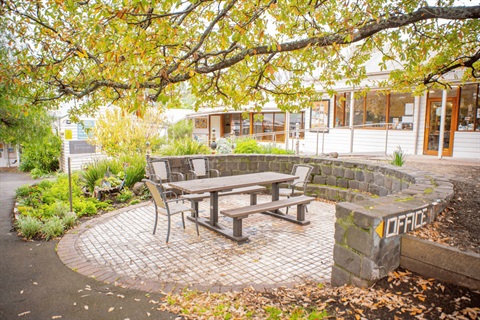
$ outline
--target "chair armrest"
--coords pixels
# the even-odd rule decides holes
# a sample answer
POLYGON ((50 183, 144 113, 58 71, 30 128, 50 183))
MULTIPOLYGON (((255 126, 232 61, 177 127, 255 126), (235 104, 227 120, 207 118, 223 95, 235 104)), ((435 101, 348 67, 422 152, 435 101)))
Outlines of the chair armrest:
POLYGON ((216 177, 217 177, 221 176, 219 175, 219 171, 215 169, 210 169, 211 172, 215 172, 216 173, 216 177))
POLYGON ((178 196, 175 192, 168 190, 170 191, 166 191, 162 192, 166 195, 168 194, 172 194, 175 199, 167 201, 165 202, 178 201, 178 196))
POLYGON ((174 175, 178 176, 177 180, 180 181, 184 181, 185 179, 184 175, 182 173, 178 172, 171 172, 172 177, 174 175))
POLYGON ((196 179, 197 176, 196 175, 195 171, 191 170, 188 171, 192 174, 194 180, 195 179, 196 179))
POLYGON ((159 176, 155 174, 150 174, 150 175, 149 179, 154 182, 157 183, 161 183, 161 180, 159 176))

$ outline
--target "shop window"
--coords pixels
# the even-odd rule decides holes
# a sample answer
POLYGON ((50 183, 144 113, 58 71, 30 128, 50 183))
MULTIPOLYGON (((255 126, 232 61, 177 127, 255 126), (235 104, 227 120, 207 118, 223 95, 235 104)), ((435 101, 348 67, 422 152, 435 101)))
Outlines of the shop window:
POLYGON ((397 129, 412 130, 413 128, 414 106, 414 96, 409 93, 391 93, 389 96, 389 118, 388 122, 391 124, 389 128, 397 129))
POLYGON ((480 131, 480 99, 478 99, 479 89, 479 84, 469 84, 461 87, 460 90, 460 102, 459 111, 458 124, 457 131, 480 131))
POLYGON ((344 93, 336 95, 335 94, 334 121, 334 127, 341 127, 348 126, 349 121, 350 107, 350 95, 352 95, 348 92, 349 93, 344 93))
POLYGON ((354 108, 353 125, 356 126, 363 125, 365 122, 365 97, 361 96, 354 99, 354 108))
POLYGON ((292 135, 295 131, 296 127, 296 123, 299 123, 300 125, 300 138, 303 139, 304 137, 304 131, 305 127, 304 118, 304 113, 302 112, 300 113, 291 113, 290 116, 289 129, 292 135))
POLYGON ((372 91, 368 92, 365 98, 365 117, 364 115, 365 120, 365 124, 367 128, 372 127, 385 126, 386 119, 387 101, 387 95, 382 92, 378 91, 372 91))
POLYGON ((315 131, 328 129, 329 111, 330 100, 323 100, 314 102, 311 108, 310 113, 310 129, 315 131))

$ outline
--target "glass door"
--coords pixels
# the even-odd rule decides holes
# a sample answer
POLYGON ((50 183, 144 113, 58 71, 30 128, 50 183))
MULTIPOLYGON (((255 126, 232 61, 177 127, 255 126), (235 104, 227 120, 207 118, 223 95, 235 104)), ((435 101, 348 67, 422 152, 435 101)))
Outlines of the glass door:
MULTIPOLYGON (((438 155, 440 132, 440 127, 442 111, 442 103, 441 99, 430 99, 427 104, 427 109, 425 129, 424 154, 438 155)), ((453 136, 455 125, 455 119, 453 110, 455 104, 453 98, 448 98, 446 105, 445 131, 444 134, 442 156, 451 156, 453 147, 453 136)))

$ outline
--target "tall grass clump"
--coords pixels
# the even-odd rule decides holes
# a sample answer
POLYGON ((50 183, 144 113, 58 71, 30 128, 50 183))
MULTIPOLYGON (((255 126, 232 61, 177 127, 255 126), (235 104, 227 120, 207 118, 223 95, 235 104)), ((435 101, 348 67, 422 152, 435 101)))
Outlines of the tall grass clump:
POLYGON ((193 139, 190 137, 186 137, 179 139, 177 139, 165 146, 160 149, 160 155, 171 156, 185 155, 206 154, 211 154, 212 152, 210 148, 206 145, 193 139))
POLYGON ((390 164, 401 167, 405 163, 406 155, 403 151, 399 145, 396 150, 394 152, 391 158, 390 164))

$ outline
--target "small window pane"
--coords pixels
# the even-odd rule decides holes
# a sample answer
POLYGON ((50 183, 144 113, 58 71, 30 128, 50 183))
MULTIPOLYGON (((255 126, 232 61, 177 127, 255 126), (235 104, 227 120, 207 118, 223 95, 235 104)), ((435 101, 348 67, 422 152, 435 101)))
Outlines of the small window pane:
MULTIPOLYGON (((477 113, 477 108, 478 104, 477 100, 478 86, 477 84, 470 84, 461 87, 460 105, 459 114, 458 126, 457 131, 472 131, 476 129, 475 125, 477 113)), ((476 130, 480 130, 479 128, 476 130)))
POLYGON ((414 105, 414 97, 409 93, 391 93, 390 96, 390 100, 389 123, 393 123, 392 124, 391 128, 396 129, 413 130, 414 105))
POLYGON ((386 123, 386 117, 387 97, 384 93, 376 91, 378 92, 368 92, 366 98, 366 118, 365 116, 366 121, 365 123, 367 128, 374 124, 386 123))
POLYGON ((364 103, 365 99, 362 95, 362 97, 356 98, 354 102, 354 120, 353 125, 360 125, 364 124, 364 103))

